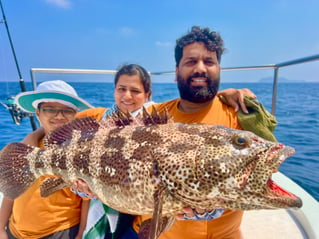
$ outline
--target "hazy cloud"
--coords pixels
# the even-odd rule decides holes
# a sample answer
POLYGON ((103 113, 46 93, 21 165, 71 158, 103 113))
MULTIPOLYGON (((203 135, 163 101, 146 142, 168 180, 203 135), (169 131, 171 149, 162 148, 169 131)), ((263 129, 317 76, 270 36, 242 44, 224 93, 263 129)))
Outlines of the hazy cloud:
POLYGON ((134 30, 134 29, 127 27, 123 27, 119 29, 119 33, 124 36, 129 36, 133 35, 135 31, 134 30))
POLYGON ((163 47, 168 47, 172 46, 172 43, 170 42, 166 42, 156 41, 155 44, 156 46, 163 47))
POLYGON ((96 33, 100 35, 105 35, 113 33, 112 32, 112 31, 106 28, 102 27, 97 27, 95 30, 96 33))
POLYGON ((46 0, 47 3, 54 5, 61 8, 70 8, 71 6, 71 1, 69 0, 46 0))

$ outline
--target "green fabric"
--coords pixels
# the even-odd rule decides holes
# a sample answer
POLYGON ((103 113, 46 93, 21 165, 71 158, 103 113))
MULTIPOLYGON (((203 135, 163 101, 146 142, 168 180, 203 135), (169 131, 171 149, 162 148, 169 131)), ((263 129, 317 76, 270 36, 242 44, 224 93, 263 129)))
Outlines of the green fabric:
POLYGON ((99 221, 89 230, 87 234, 85 234, 84 239, 101 238, 102 235, 104 237, 106 229, 107 231, 109 227, 109 224, 106 216, 103 217, 101 217, 99 221))
MULTIPOLYGON (((268 112, 261 103, 257 100, 246 96, 244 99, 244 102, 249 112, 248 115, 240 110, 239 109, 238 115, 238 119, 241 126, 244 130, 250 131, 261 137, 262 137, 270 141, 277 141, 273 133, 277 123, 275 116, 268 112)), ((225 104, 229 105, 227 101, 224 97, 220 95, 219 97, 225 104)))
POLYGON ((244 101, 247 108, 249 112, 248 114, 243 113, 241 110, 238 112, 238 119, 240 124, 244 130, 247 130, 252 132, 270 141, 276 141, 276 139, 273 133, 277 123, 275 116, 268 112, 261 103, 254 99, 248 98, 250 97, 245 97, 244 101))

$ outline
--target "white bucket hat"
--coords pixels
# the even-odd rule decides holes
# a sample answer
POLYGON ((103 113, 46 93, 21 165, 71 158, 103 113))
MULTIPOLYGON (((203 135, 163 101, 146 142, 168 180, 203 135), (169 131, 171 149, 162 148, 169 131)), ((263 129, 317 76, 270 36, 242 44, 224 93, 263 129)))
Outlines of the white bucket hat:
POLYGON ((48 102, 57 102, 63 104, 76 110, 83 110, 93 108, 89 103, 79 97, 78 96, 74 88, 65 82, 60 80, 55 80, 51 81, 47 81, 42 83, 38 85, 35 91, 22 92, 15 97, 15 102, 18 106, 20 108, 24 111, 31 113, 35 113, 39 103, 48 102))

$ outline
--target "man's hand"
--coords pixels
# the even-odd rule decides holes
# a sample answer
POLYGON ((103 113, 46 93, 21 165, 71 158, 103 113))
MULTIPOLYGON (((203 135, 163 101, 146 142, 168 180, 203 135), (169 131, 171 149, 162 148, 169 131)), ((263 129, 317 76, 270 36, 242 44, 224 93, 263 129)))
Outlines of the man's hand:
POLYGON ((5 229, 3 227, 0 231, 0 239, 8 239, 9 238, 5 229))
POLYGON ((176 217, 177 219, 182 220, 212 220, 219 217, 223 214, 224 210, 225 209, 219 209, 207 210, 198 208, 194 209, 190 207, 185 207, 184 209, 183 207, 184 214, 178 214, 176 217))
POLYGON ((97 195, 92 192, 88 186, 88 184, 84 181, 80 179, 77 179, 74 183, 70 188, 71 191, 76 194, 80 196, 80 197, 84 197, 92 199, 97 198, 97 195))
POLYGON ((239 107, 241 108, 244 113, 249 113, 245 105, 244 100, 245 95, 254 99, 256 98, 256 95, 250 90, 246 88, 240 89, 236 89, 230 88, 218 92, 217 96, 221 96, 226 100, 228 105, 234 108, 234 109, 236 113, 239 109, 239 107))

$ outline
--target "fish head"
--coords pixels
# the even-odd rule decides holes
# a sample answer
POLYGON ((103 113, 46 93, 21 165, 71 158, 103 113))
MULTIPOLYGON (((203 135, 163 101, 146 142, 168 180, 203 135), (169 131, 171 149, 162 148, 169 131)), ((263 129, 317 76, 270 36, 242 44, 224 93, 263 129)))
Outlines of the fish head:
POLYGON ((197 162, 197 178, 200 182, 200 189, 204 190, 205 197, 203 201, 214 202, 216 207, 246 210, 255 209, 269 209, 295 207, 301 207, 302 203, 301 199, 276 184, 271 178, 272 174, 276 172, 285 159, 295 153, 294 149, 277 142, 272 142, 264 139, 248 131, 235 130, 220 126, 211 126, 211 129, 204 133, 205 142, 199 149, 199 156, 197 162))

